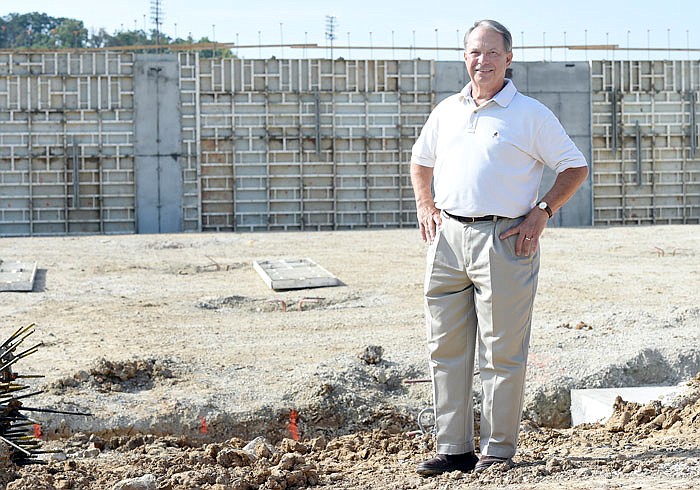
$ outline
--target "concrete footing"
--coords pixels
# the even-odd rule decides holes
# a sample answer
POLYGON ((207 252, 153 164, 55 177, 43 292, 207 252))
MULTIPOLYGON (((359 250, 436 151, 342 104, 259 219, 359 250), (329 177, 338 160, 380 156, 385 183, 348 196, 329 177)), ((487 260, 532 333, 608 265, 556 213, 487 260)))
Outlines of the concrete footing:
POLYGON ((645 404, 653 400, 659 400, 664 404, 668 404, 671 400, 682 392, 682 386, 648 386, 642 387, 607 388, 601 389, 571 389, 571 413, 572 427, 584 423, 603 423, 613 414, 613 405, 617 396, 628 402, 645 404))

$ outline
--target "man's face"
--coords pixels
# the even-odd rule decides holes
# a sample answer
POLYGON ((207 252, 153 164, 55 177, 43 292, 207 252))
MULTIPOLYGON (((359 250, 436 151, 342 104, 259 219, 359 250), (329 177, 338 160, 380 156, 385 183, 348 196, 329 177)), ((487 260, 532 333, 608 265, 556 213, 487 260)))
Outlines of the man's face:
POLYGON ((502 87, 506 69, 512 62, 512 52, 506 52, 504 40, 501 34, 491 29, 478 27, 471 32, 468 38, 464 57, 468 72, 473 84, 482 89, 499 91, 502 87))

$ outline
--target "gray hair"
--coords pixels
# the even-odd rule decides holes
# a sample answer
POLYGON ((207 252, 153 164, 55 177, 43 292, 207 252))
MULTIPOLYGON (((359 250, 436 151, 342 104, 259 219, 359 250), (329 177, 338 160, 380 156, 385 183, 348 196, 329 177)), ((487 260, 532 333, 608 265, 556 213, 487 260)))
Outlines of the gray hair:
POLYGON ((464 37, 464 46, 466 50, 468 37, 476 28, 481 27, 498 32, 503 37, 505 50, 507 52, 512 52, 512 35, 506 27, 497 21, 488 19, 484 19, 475 22, 473 26, 468 30, 464 37))

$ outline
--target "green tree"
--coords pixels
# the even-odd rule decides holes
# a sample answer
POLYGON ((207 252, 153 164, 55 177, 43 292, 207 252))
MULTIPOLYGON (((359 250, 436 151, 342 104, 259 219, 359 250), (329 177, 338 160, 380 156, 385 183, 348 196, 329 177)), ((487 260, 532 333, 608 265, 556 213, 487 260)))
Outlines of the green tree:
POLYGON ((9 48, 54 49, 60 47, 84 47, 87 40, 87 32, 82 21, 65 18, 55 18, 43 13, 35 12, 24 14, 11 13, 0 18, 0 47, 9 48))
POLYGON ((141 30, 133 30, 131 31, 121 31, 108 36, 105 43, 105 47, 122 46, 149 45, 154 44, 148 36, 147 33, 141 30))
MULTIPOLYGON (((65 49, 89 47, 94 48, 99 48, 125 46, 153 46, 158 42, 160 47, 147 50, 153 52, 167 50, 167 46, 176 46, 180 44, 211 44, 210 40, 206 36, 195 43, 191 36, 186 39, 173 39, 166 35, 155 31, 133 30, 120 31, 110 34, 103 28, 89 36, 83 21, 69 18, 55 18, 43 13, 35 12, 26 14, 10 13, 0 18, 0 49, 19 49, 23 48, 34 49, 65 49)), ((219 48, 200 50, 200 56, 207 58, 219 57, 224 58, 234 57, 231 49, 219 48)))
POLYGON ((59 25, 51 31, 52 37, 52 47, 57 48, 79 48, 87 46, 88 36, 88 31, 85 29, 82 21, 71 19, 63 19, 59 25))
MULTIPOLYGON (((205 58, 229 58, 234 57, 230 49, 222 48, 217 49, 208 49, 200 50, 200 57, 205 58)), ((209 37, 202 37, 196 44, 209 44, 213 42, 207 38, 209 37)))
POLYGON ((100 28, 97 32, 93 32, 88 39, 87 43, 88 47, 93 48, 97 48, 104 47, 107 39, 109 35, 104 28, 100 28))

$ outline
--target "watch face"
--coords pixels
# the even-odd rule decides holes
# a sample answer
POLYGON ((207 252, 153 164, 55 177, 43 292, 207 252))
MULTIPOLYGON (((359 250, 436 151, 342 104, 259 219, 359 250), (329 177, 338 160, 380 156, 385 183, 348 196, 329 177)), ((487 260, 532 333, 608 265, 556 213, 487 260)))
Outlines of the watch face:
POLYGON ((547 205, 548 204, 544 202, 540 202, 538 206, 539 206, 540 209, 546 209, 547 205))

